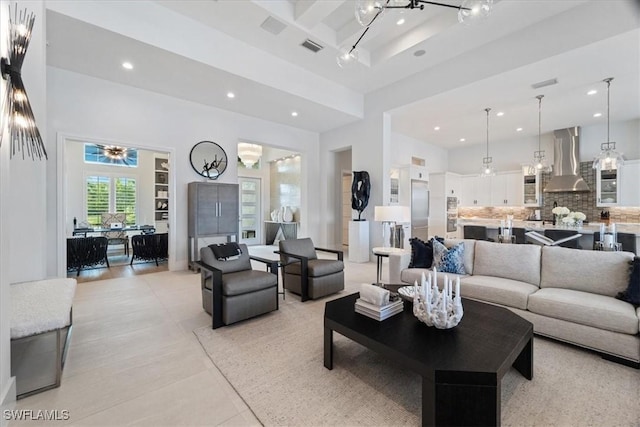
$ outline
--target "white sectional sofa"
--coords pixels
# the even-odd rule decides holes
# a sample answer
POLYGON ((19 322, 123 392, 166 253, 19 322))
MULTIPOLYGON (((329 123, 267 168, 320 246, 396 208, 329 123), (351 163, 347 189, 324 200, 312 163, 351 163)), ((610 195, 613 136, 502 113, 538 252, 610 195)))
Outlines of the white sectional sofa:
MULTIPOLYGON (((615 295, 628 287, 630 263, 635 254, 627 252, 603 252, 534 245, 514 245, 472 240, 445 240, 445 246, 450 247, 464 241, 464 266, 467 274, 459 276, 462 296, 468 298, 503 306, 520 315, 533 323, 535 333, 598 351, 605 357, 640 368, 640 309, 626 302, 616 299, 615 295)), ((411 253, 390 255, 390 282, 413 284, 426 269, 409 268, 411 253)), ((449 273, 448 277, 459 277, 449 273)), ((444 273, 438 276, 443 279, 444 273)))

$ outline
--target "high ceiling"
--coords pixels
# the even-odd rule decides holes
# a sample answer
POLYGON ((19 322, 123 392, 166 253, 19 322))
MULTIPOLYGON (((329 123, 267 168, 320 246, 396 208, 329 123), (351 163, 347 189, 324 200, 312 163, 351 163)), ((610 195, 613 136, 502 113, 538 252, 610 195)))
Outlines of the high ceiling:
MULTIPOLYGON (((391 112, 393 130, 444 147, 481 143, 485 138, 485 106, 504 113, 503 117, 492 116, 492 141, 538 134, 536 95, 543 94, 543 131, 606 120, 606 77, 615 77, 611 87, 611 120, 640 118, 640 10, 635 0, 503 0, 495 3, 491 17, 471 27, 457 22, 456 9, 427 5, 424 10, 387 10, 372 26, 359 45, 361 63, 350 69, 342 69, 335 64, 339 46, 352 45, 364 30, 355 20, 353 0, 278 0, 140 1, 118 2, 104 0, 79 2, 47 1, 47 60, 49 65, 321 133, 361 119, 372 101, 382 110, 391 112), (316 54, 300 45, 307 39, 324 47, 316 54), (558 84, 535 90, 530 85, 557 77, 558 84), (122 70, 121 63, 126 60, 134 63, 134 70, 122 70), (598 95, 586 96, 589 89, 598 89, 598 95), (231 100, 225 96, 230 90, 237 96, 231 100), (405 19, 404 25, 396 25, 400 16, 405 19), (605 113, 601 118, 593 118, 595 112, 605 113), (423 56, 413 55, 423 49, 423 56)), ((460 5, 458 1, 444 0, 447 4, 460 5)))

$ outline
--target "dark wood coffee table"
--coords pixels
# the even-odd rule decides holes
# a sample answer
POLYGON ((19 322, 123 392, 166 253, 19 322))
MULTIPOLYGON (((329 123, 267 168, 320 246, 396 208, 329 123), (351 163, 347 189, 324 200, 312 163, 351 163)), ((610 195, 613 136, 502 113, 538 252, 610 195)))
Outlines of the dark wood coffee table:
POLYGON ((526 378, 533 379, 533 324, 506 309, 475 301, 463 299, 464 316, 459 325, 449 330, 440 330, 425 325, 413 317, 411 303, 405 302, 404 312, 380 322, 354 312, 354 303, 360 294, 356 293, 326 303, 324 321, 324 366, 331 370, 333 366, 333 330, 387 357, 397 364, 408 367, 422 376, 422 425, 499 425, 501 420, 501 380, 512 365, 526 378))

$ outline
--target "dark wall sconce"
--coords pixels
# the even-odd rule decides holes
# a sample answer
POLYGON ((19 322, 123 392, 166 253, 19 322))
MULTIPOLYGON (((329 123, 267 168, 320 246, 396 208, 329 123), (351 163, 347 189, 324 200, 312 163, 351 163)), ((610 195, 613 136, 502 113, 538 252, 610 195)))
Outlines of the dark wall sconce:
MULTIPOLYGON (((9 6, 8 45, 8 58, 2 57, 0 61, 2 77, 7 81, 7 87, 3 103, 4 116, 2 122, 6 124, 11 145, 11 157, 18 152, 22 152, 23 159, 25 154, 33 159, 47 159, 47 154, 39 131, 36 124, 34 115, 22 80, 21 73, 22 66, 31 37, 35 18, 34 13, 28 13, 26 9, 19 11, 16 3, 14 13, 9 6)), ((2 142, 2 136, 5 132, 0 132, 0 145, 2 142)))

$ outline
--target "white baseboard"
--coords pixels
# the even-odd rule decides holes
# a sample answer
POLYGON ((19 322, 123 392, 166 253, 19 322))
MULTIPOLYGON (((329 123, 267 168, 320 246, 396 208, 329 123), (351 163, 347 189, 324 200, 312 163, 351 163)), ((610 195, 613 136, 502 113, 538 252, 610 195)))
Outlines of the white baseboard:
POLYGON ((9 420, 5 419, 4 414, 4 410, 11 410, 15 408, 16 400, 16 384, 15 377, 10 377, 9 381, 0 397, 0 427, 4 427, 8 426, 9 420))

